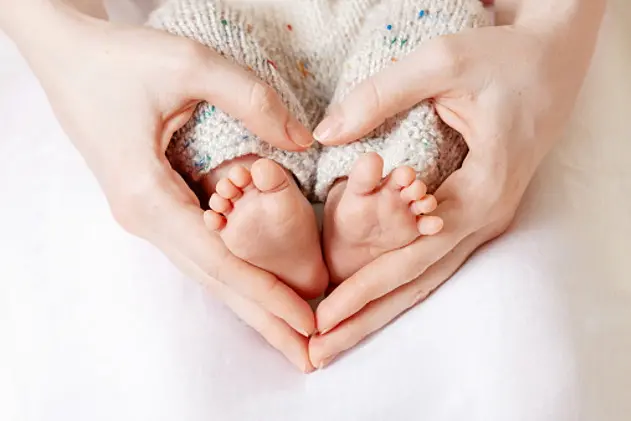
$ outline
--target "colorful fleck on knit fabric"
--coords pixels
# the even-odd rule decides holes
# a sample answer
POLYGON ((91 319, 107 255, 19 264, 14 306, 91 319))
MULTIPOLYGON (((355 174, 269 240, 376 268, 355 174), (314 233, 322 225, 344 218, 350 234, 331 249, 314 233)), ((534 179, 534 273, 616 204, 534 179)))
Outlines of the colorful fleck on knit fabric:
MULTIPOLYGON (((277 91, 290 112, 311 131, 321 119, 330 103, 341 100, 357 84, 407 55, 417 46, 435 37, 489 24, 488 16, 479 0, 251 0, 247 1, 197 0, 172 0, 152 14, 148 25, 200 42, 250 71, 277 91)), ((175 134, 166 153, 174 168, 196 180, 224 162, 244 155, 253 154, 273 159, 294 174, 304 192, 312 199, 323 201, 335 180, 348 175, 355 160, 364 152, 376 151, 385 159, 385 174, 402 165, 412 166, 432 191, 461 164, 467 152, 466 144, 458 133, 441 122, 430 103, 422 103, 409 111, 393 118, 365 138, 351 144, 335 147, 314 146, 305 152, 297 153, 280 150, 261 141, 239 122, 211 104, 201 103, 190 121, 175 134)))

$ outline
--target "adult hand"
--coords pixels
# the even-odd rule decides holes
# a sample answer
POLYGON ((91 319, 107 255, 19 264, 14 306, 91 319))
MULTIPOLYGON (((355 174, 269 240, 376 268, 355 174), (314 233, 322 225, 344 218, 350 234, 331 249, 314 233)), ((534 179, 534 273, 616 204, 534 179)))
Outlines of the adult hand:
POLYGON ((584 8, 577 8, 565 26, 561 21, 549 22, 539 19, 520 21, 511 25, 478 29, 436 39, 420 47, 412 54, 361 84, 340 104, 335 105, 315 133, 316 139, 325 144, 341 144, 355 140, 382 124, 384 120, 426 99, 433 99, 437 111, 444 121, 463 135, 470 149, 462 168, 451 175, 435 194, 439 204, 435 214, 444 218, 444 231, 436 236, 420 238, 408 247, 385 254, 341 284, 321 303, 316 312, 317 328, 323 334, 311 340, 310 349, 311 362, 317 367, 327 364, 336 354, 353 346, 369 334, 384 326, 401 313, 423 300, 453 274, 476 248, 502 233, 509 225, 525 190, 537 167, 565 127, 591 58, 602 11, 602 2, 583 3, 584 8))
MULTIPOLYGON (((203 46, 192 41, 147 28, 124 26, 90 18, 59 2, 38 0, 24 11, 39 34, 7 23, 8 30, 40 81, 61 124, 84 158, 104 190, 116 219, 128 231, 149 241, 158 247, 186 273, 209 286, 243 319, 252 326, 302 370, 311 370, 307 352, 307 336, 315 330, 314 315, 309 305, 274 276, 242 261, 231 254, 216 235, 205 228, 200 202, 165 158, 165 151, 173 133, 187 122, 200 100, 207 100, 239 119, 253 132, 278 147, 289 150, 301 150, 312 141, 311 134, 288 112, 275 92, 252 76, 203 46)), ((21 9, 20 5, 12 4, 6 7, 21 9)))

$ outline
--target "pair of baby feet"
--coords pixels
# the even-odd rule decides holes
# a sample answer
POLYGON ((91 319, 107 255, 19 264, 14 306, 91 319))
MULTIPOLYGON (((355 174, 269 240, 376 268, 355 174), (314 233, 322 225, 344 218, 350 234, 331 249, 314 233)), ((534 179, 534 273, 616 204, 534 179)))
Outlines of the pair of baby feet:
POLYGON ((241 158, 215 171, 204 180, 205 190, 214 192, 209 201, 210 208, 204 215, 206 227, 219 233, 227 248, 236 256, 277 276, 306 299, 316 298, 324 292, 330 280, 335 283, 341 282, 384 253, 406 246, 422 235, 432 235, 442 230, 442 220, 435 216, 428 216, 437 206, 434 196, 426 194, 426 185, 416 178, 414 170, 408 167, 397 168, 387 178, 382 179, 383 161, 379 155, 370 152, 358 159, 348 178, 337 182, 330 192, 325 205, 322 244, 313 209, 287 171, 271 160, 254 157, 241 158))

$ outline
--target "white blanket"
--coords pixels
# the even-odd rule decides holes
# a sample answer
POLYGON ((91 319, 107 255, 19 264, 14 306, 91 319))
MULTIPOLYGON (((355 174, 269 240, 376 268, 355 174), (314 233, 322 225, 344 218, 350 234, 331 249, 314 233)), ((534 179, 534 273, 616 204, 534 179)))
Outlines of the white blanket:
POLYGON ((628 421, 631 417, 631 38, 631 4, 626 0, 612 0, 594 63, 567 136, 542 167, 531 185, 513 228, 505 236, 478 252, 438 293, 323 371, 303 376, 199 286, 179 274, 154 248, 117 228, 93 177, 61 131, 37 82, 8 39, 0 34, 0 369, 0 419, 10 421, 167 421, 397 420, 628 421))

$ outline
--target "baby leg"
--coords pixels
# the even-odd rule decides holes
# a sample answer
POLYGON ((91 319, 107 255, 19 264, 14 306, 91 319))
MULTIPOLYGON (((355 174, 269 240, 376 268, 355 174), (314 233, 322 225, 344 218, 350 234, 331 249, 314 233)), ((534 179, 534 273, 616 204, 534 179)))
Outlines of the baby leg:
MULTIPOLYGON (((205 217, 209 229, 218 232, 228 249, 236 256, 276 275, 307 299, 321 294, 328 282, 328 274, 323 261, 314 211, 304 195, 312 191, 318 150, 313 148, 301 153, 283 151, 270 146, 248 131, 241 123, 211 104, 201 103, 188 123, 174 135, 166 154, 175 169, 202 186, 210 201, 205 217)), ((296 78, 289 73, 295 66, 284 61, 286 56, 274 43, 281 24, 275 26, 271 20, 262 21, 247 8, 238 9, 221 1, 203 0, 175 0, 152 14, 150 25, 178 35, 189 37, 212 48, 226 58, 253 72, 277 91, 291 113, 308 128, 312 129, 317 113, 313 106, 307 111, 299 99, 305 93, 295 91, 301 87, 290 85, 287 80, 296 78)))
MULTIPOLYGON (((383 253, 408 245, 420 236, 437 233, 443 226, 440 218, 423 215, 436 209, 436 199, 426 193, 435 191, 445 178, 460 166, 467 152, 466 144, 461 136, 442 122, 429 102, 424 102, 404 114, 392 118, 362 140, 348 145, 323 148, 318 163, 315 193, 320 198, 326 198, 323 240, 325 257, 333 281, 342 281, 383 253)), ((383 2, 369 13, 355 49, 347 61, 332 102, 340 100, 358 83, 408 54, 417 46, 437 36, 485 25, 488 17, 478 0, 397 0, 383 2)))

